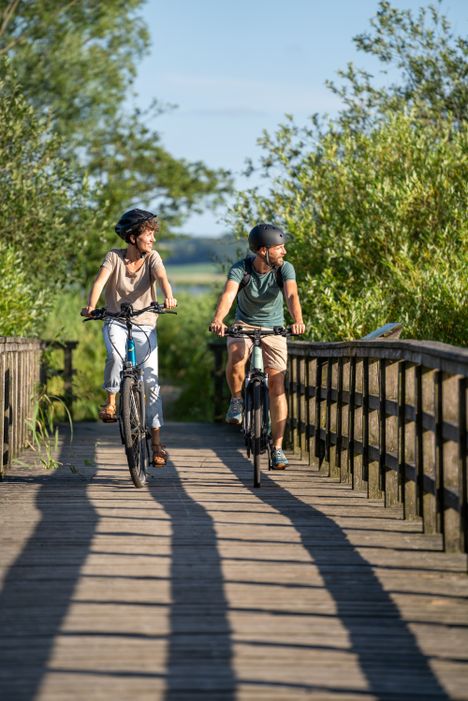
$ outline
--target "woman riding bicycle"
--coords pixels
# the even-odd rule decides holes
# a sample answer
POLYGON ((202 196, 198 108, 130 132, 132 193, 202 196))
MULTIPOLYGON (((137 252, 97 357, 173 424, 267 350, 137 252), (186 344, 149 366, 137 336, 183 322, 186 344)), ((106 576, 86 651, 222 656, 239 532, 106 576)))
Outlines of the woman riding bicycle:
MULTIPOLYGON (((260 223, 251 230, 249 236, 249 246, 254 256, 237 262, 231 268, 211 325, 211 331, 223 337, 227 327, 223 322, 237 297, 236 320, 244 326, 255 328, 271 328, 284 325, 283 296, 294 322, 291 328, 293 334, 299 335, 305 332, 294 269, 291 263, 284 261, 286 253, 284 232, 272 224, 260 223)), ((284 381, 287 364, 287 352, 286 339, 282 336, 269 335, 262 339, 262 348, 265 369, 268 374, 273 447, 272 460, 272 469, 284 469, 289 462, 281 448, 287 419, 287 404, 284 381)), ((252 345, 252 339, 244 338, 229 338, 227 343, 228 357, 226 376, 232 397, 226 416, 227 423, 242 424, 243 409, 241 396, 246 364, 252 345)))
MULTIPOLYGON (((106 310, 119 313, 122 302, 131 304, 135 310, 149 306, 156 298, 153 284, 157 282, 163 294, 165 307, 172 308, 177 305, 160 255, 153 249, 155 234, 160 230, 157 216, 147 210, 133 209, 123 214, 114 229, 128 246, 122 249, 115 248, 107 253, 90 291, 87 305, 81 312, 87 317, 95 309, 101 294, 104 290, 106 310)), ((148 425, 151 429, 153 465, 161 467, 166 464, 168 455, 160 441, 160 429, 163 424, 162 405, 158 374, 158 351, 155 314, 146 312, 137 317, 133 330, 137 363, 142 364, 146 398, 148 425)), ((107 354, 103 387, 107 393, 107 402, 100 408, 99 417, 106 423, 117 422, 116 395, 120 387, 121 373, 126 352, 127 332, 124 324, 114 320, 104 322, 103 331, 107 354)))

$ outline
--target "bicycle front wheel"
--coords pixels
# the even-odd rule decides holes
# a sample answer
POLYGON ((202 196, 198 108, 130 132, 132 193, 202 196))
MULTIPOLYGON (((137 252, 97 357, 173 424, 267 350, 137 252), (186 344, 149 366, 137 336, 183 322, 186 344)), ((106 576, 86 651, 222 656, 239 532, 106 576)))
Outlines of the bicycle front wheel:
POLYGON ((261 386, 257 381, 253 388, 253 448, 254 480, 254 487, 260 487, 261 479, 261 463, 262 441, 262 420, 263 410, 262 405, 261 386))
POLYGON ((145 418, 142 391, 139 383, 132 377, 124 377, 121 396, 122 406, 122 431, 128 465, 133 484, 138 488, 144 487, 146 481, 147 459, 145 418))

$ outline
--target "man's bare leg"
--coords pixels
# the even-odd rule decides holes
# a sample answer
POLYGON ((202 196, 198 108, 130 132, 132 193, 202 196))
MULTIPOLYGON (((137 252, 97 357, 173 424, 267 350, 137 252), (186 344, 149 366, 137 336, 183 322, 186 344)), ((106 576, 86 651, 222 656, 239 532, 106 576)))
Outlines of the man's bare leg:
POLYGON ((272 439, 274 448, 281 449, 286 426, 288 410, 285 389, 285 375, 284 371, 269 368, 267 371, 269 379, 269 387, 270 409, 272 429, 272 439))
POLYGON ((243 344, 233 343, 228 345, 228 359, 226 367, 226 379, 233 398, 241 398, 242 388, 245 376, 245 364, 243 344))

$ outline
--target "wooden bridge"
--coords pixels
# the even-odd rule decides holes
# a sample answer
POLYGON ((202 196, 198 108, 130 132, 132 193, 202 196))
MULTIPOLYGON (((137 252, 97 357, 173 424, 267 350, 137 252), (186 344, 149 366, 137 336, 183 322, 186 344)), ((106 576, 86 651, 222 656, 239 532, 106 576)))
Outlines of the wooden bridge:
POLYGON ((468 699, 468 583, 465 554, 442 552, 442 534, 422 534, 422 519, 403 520, 401 505, 384 507, 381 499, 375 499, 293 457, 287 472, 265 474, 261 489, 253 490, 251 466, 244 453, 239 431, 232 427, 195 424, 170 424, 164 432, 172 460, 164 470, 154 470, 148 489, 136 490, 131 484, 115 426, 79 424, 72 444, 63 446, 60 458, 64 464, 56 473, 45 473, 27 453, 28 466, 12 466, 1 488, 0 698, 6 701, 37 700, 166 700, 193 699, 234 700, 355 699, 468 699))

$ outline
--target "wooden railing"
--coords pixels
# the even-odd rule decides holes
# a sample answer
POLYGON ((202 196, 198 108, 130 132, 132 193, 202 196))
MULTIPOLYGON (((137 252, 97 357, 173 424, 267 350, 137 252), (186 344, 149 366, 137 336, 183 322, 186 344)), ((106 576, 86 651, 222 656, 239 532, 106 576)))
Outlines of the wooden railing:
POLYGON ((0 467, 0 479, 4 476, 12 460, 27 444, 30 433, 28 422, 32 415, 33 404, 40 377, 40 369, 42 346, 40 340, 8 337, 0 337, 0 444, 2 455, 0 467))
POLYGON ((365 491, 370 498, 383 498, 386 506, 401 505, 406 519, 422 519, 424 533, 442 535, 444 549, 453 552, 468 552, 467 511, 467 396, 468 350, 440 343, 392 340, 363 340, 349 343, 325 343, 293 342, 289 344, 289 378, 288 382, 290 435, 293 448, 325 475, 350 484, 356 490, 365 491))
POLYGON ((31 435, 30 421, 32 417, 34 403, 38 395, 39 386, 47 389, 48 379, 57 375, 63 378, 63 393, 59 398, 63 400, 72 417, 74 397, 72 387, 72 382, 74 371, 72 365, 72 353, 78 342, 67 341, 63 342, 11 337, 0 337, 0 445, 2 456, 0 467, 0 479, 5 476, 13 458, 19 455, 22 449, 28 446, 31 435), (63 369, 52 370, 43 354, 46 349, 63 351, 63 369))
MULTIPOLYGON (((360 341, 341 343, 288 342, 289 364, 287 382, 289 413, 287 436, 291 448, 323 474, 351 485, 353 489, 365 492, 369 498, 383 498, 385 506, 400 506, 405 519, 421 519, 425 534, 441 534, 444 550, 468 553, 467 458, 467 401, 468 350, 439 343, 408 340, 393 340, 401 329, 400 325, 392 324, 379 329, 360 341)), ((229 396, 224 376, 226 343, 215 341, 208 344, 214 355, 214 419, 223 420, 229 396)))

